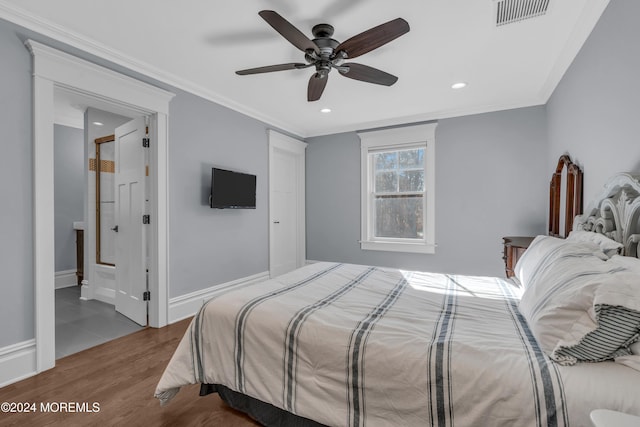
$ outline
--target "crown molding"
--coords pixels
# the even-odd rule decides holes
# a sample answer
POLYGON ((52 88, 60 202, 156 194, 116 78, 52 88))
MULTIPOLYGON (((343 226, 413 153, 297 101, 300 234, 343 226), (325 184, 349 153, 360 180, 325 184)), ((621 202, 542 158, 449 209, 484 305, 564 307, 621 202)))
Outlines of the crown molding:
POLYGON ((280 121, 221 95, 202 86, 124 54, 101 43, 81 35, 41 17, 31 14, 25 10, 3 0, 0 0, 0 18, 80 50, 158 81, 172 86, 228 108, 287 132, 304 138, 305 132, 301 129, 280 121))
POLYGON ((595 0, 586 3, 578 22, 564 46, 550 71, 548 76, 540 91, 540 97, 545 104, 549 99, 585 43, 609 3, 610 0, 595 0))
POLYGON ((502 104, 487 104, 469 108, 449 109, 414 115, 402 116, 394 118, 373 121, 350 125, 339 126, 324 130, 319 132, 312 130, 308 133, 307 138, 319 137, 321 136, 347 132, 364 132, 370 130, 387 127, 392 127, 431 121, 448 119, 453 118, 515 109, 532 107, 544 105, 545 101, 535 97, 528 102, 502 104))
POLYGON ((298 137, 305 138, 343 132, 424 121, 456 117, 546 104, 580 50, 584 42, 597 23, 610 0, 594 0, 587 3, 576 26, 535 97, 528 102, 521 102, 516 104, 486 105, 462 109, 445 110, 349 125, 338 126, 323 130, 303 128, 280 120, 235 101, 205 87, 124 54, 94 40, 84 37, 46 19, 32 14, 21 8, 4 0, 0 0, 0 18, 41 34, 127 69, 144 75, 157 81, 195 95, 240 113, 298 137))

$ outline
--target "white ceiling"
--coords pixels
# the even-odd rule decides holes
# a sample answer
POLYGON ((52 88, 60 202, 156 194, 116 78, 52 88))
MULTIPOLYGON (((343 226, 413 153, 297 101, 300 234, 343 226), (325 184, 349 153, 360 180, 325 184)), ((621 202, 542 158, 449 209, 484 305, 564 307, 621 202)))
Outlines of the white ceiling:
POLYGON ((184 0, 178 2, 165 0, 113 0, 100 2, 81 0, 0 0, 1 17, 182 89, 192 92, 302 137, 535 105, 544 104, 591 31, 609 0, 551 0, 546 15, 498 27, 495 23, 495 0, 317 0, 313 2, 298 2, 283 0, 248 0, 232 2, 184 0), (410 24, 410 32, 382 47, 353 60, 399 76, 398 82, 389 88, 345 78, 333 70, 321 100, 306 102, 306 86, 313 69, 295 70, 239 77, 234 70, 291 62, 304 62, 303 54, 272 29, 257 13, 264 9, 273 9, 311 38, 311 26, 325 22, 335 26, 334 39, 341 41, 393 18, 402 17, 410 24), (466 81, 469 86, 460 90, 451 89, 452 83, 466 81), (325 107, 333 109, 328 115, 318 111, 325 107))

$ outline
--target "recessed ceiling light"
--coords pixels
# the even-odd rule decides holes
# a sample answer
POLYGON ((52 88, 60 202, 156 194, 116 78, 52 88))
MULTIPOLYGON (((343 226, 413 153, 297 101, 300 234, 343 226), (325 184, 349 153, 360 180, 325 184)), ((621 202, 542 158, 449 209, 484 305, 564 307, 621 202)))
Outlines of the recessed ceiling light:
POLYGON ((102 122, 94 121, 93 124, 97 126, 103 126, 103 123, 102 122))
POLYGON ((467 83, 463 82, 459 82, 452 84, 451 88, 454 89, 461 89, 467 86, 467 83))
POLYGON ((322 113, 330 113, 331 111, 331 109, 329 108, 323 108, 319 111, 322 113))

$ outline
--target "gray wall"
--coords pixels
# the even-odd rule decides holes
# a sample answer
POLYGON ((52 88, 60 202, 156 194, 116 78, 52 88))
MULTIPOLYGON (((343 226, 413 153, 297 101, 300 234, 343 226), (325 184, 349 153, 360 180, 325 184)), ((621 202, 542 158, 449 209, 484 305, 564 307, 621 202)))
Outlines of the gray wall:
POLYGON ((169 143, 170 251, 170 298, 239 278, 268 271, 268 207, 267 203, 268 185, 268 147, 267 128, 264 124, 223 107, 181 91, 176 91, 177 95, 170 103, 169 143), (256 209, 210 209, 208 199, 210 192, 212 167, 219 167, 257 175, 256 209))
POLYGON ((55 271, 62 271, 76 269, 76 247, 75 242, 76 238, 73 226, 73 221, 82 221, 84 217, 84 161, 84 130, 60 125, 54 125, 54 202, 55 234, 55 271))
POLYGON ((611 0, 599 22, 556 89, 547 105, 548 119, 549 165, 554 165, 560 155, 566 152, 584 169, 584 199, 586 204, 598 194, 607 178, 619 172, 628 171, 640 172, 640 80, 640 26, 637 21, 640 16, 640 3, 636 0, 611 0))
POLYGON ((360 140, 355 132, 311 138, 307 150, 307 259, 337 261, 398 267, 411 269, 481 275, 504 275, 501 236, 538 234, 545 232, 546 202, 548 197, 546 129, 544 106, 513 110, 441 120, 436 130, 436 254, 425 255, 360 250, 358 241, 360 237, 360 140))
POLYGON ((31 56, 13 31, 0 21, 0 56, 2 63, 0 67, 0 128, 2 132, 0 139, 0 238, 0 270, 2 274, 0 286, 0 348, 32 338, 34 325, 33 248, 32 158, 31 101, 32 97, 31 80, 31 56))
POLYGON ((34 338, 33 227, 33 193, 31 56, 23 43, 28 37, 168 90, 178 94, 170 103, 169 126, 169 246, 170 261, 169 296, 173 297, 268 270, 267 171, 267 128, 265 124, 200 98, 116 66, 0 19, 0 127, 2 131, 0 165, 0 269, 3 273, 0 291, 0 348, 34 338), (213 210, 207 206, 211 169, 214 165, 256 174, 258 181, 257 210, 213 210))

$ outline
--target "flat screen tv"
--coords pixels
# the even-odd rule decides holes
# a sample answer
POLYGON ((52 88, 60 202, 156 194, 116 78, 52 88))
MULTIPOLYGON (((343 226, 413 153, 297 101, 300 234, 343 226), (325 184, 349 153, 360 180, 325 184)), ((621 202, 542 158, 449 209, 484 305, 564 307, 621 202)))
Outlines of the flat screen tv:
POLYGON ((210 202, 210 207, 220 209, 256 209, 256 176, 254 175, 216 168, 212 168, 212 176, 210 202))

